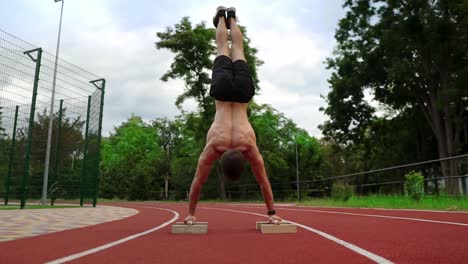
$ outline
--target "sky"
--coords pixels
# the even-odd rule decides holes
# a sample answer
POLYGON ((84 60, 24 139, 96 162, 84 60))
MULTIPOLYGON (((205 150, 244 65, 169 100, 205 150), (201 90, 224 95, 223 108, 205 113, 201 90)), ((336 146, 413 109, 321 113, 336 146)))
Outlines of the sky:
MULTIPOLYGON (((345 13, 341 6, 344 0, 309 0, 255 1, 249 0, 231 1, 141 0, 137 1, 123 0, 65 0, 60 49, 60 57, 106 79, 106 94, 104 110, 103 134, 107 135, 133 114, 140 116, 146 121, 166 117, 171 119, 181 112, 175 105, 176 97, 183 92, 184 86, 182 80, 160 81, 161 76, 168 70, 174 55, 166 50, 157 50, 154 43, 158 41, 156 34, 177 23, 186 15, 194 25, 206 20, 208 26, 213 27, 212 18, 217 6, 236 7, 240 25, 246 26, 251 45, 259 50, 258 57, 266 63, 258 68, 260 92, 255 98, 257 103, 269 104, 312 135, 321 138, 321 131, 316 127, 328 119, 318 108, 327 105, 321 95, 326 95, 330 89, 327 80, 331 74, 324 62, 326 58, 331 56, 336 43, 334 35, 339 20, 345 13)), ((0 29, 55 54, 61 4, 50 0, 0 0, 0 29)), ((190 100, 183 104, 183 109, 188 111, 195 110, 196 103, 190 100)))

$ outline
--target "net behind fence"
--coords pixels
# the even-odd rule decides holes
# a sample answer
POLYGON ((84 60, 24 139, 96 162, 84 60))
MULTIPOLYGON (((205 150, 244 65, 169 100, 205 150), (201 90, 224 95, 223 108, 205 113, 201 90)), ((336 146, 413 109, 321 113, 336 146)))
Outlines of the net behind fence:
MULTIPOLYGON (((360 196, 377 194, 384 195, 404 195, 404 185, 406 180, 405 176, 414 171, 420 173, 424 177, 423 182, 423 190, 426 195, 443 196, 447 196, 447 186, 451 181, 457 185, 459 195, 468 195, 468 154, 464 154, 459 156, 396 166, 336 176, 325 176, 317 175, 314 179, 306 180, 278 182, 271 181, 271 184, 274 197, 280 200, 293 200, 310 197, 331 197, 332 185, 339 183, 347 185, 352 187, 356 195, 360 196), (455 175, 443 175, 441 162, 452 163, 456 166, 455 175)), ((227 185, 227 195, 230 200, 261 200, 262 198, 260 189, 257 183, 249 183, 241 184, 235 183, 227 185)))
POLYGON ((19 200, 23 203, 26 199, 37 201, 44 198, 44 189, 48 199, 52 202, 56 199, 79 199, 85 201, 92 200, 95 204, 99 179, 99 150, 105 80, 62 59, 58 59, 55 82, 54 86, 55 56, 37 47, 0 30, 0 177, 1 183, 0 194, 6 204, 10 200, 19 200), (46 162, 46 153, 49 148, 49 163, 46 162), (47 177, 47 185, 43 183, 47 177))

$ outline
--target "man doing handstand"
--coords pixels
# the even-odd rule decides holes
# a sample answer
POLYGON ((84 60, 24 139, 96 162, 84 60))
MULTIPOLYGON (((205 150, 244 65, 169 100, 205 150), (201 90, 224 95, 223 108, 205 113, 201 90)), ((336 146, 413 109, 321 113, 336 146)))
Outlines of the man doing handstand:
POLYGON ((195 214, 196 206, 200 196, 202 186, 207 180, 213 162, 220 158, 221 162, 221 167, 225 176, 232 179, 238 178, 244 169, 244 159, 250 162, 253 172, 260 187, 267 209, 270 223, 280 224, 281 218, 275 214, 273 195, 264 165, 263 159, 256 144, 256 136, 247 116, 248 103, 252 98, 255 92, 250 70, 245 58, 243 46, 243 36, 237 24, 235 8, 226 8, 221 6, 217 8, 213 21, 216 28, 217 57, 214 61, 210 93, 215 99, 216 112, 214 120, 207 134, 206 145, 199 158, 195 175, 191 187, 189 198, 189 212, 184 221, 188 225, 196 222, 195 214), (228 27, 230 31, 232 43, 230 52, 228 42, 228 27))

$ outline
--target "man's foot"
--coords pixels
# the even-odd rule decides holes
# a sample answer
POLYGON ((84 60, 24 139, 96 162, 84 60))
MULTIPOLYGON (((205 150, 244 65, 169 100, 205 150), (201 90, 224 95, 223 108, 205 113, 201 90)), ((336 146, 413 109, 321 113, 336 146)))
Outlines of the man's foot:
POLYGON ((230 28, 229 21, 230 23, 230 18, 232 18, 237 21, 236 12, 236 8, 234 7, 229 7, 229 9, 228 7, 226 11, 227 13, 227 27, 228 29, 230 28))
POLYGON ((213 18, 213 23, 216 28, 218 25, 219 19, 220 17, 226 21, 226 14, 227 8, 223 6, 218 6, 220 7, 217 7, 215 15, 213 18))

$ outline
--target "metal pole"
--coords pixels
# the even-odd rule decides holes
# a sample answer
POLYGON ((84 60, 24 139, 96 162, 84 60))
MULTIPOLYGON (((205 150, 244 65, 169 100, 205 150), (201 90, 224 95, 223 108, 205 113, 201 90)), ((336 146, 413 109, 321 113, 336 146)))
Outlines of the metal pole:
POLYGON ((80 206, 83 206, 84 194, 84 179, 86 174, 87 164, 88 143, 89 139, 88 137, 89 123, 90 114, 91 96, 88 96, 87 115, 86 119, 85 136, 85 143, 83 153, 83 158, 82 171, 80 183, 80 206))
POLYGON ((21 209, 24 209, 26 202, 26 198, 28 191, 28 179, 30 171, 30 162, 32 139, 33 134, 32 133, 34 122, 36 102, 38 86, 42 54, 42 48, 37 48, 32 50, 27 51, 23 52, 32 60, 36 63, 32 97, 30 114, 29 121, 28 132, 27 145, 26 147, 24 173, 22 181, 21 201, 20 206, 21 209), (35 60, 31 55, 32 52, 37 52, 37 56, 35 60))
MULTIPOLYGON (((165 178, 165 198, 167 201, 168 197, 168 188, 169 172, 166 173, 168 173, 165 178)), ((166 157, 169 158, 169 153, 170 145, 168 145, 166 151, 166 157)))
MULTIPOLYGON (((54 174, 54 178, 52 182, 52 186, 57 185, 58 172, 60 152, 60 142, 61 134, 62 116, 63 102, 63 98, 60 102, 58 120, 57 131, 56 142, 55 155, 54 174)), ((51 205, 55 205, 54 204, 56 197, 55 192, 52 192, 51 197, 51 205)))
POLYGON ((13 130, 13 131, 10 154, 9 160, 8 173, 6 181, 5 191, 4 204, 8 205, 11 176, 13 168, 13 163, 15 150, 16 132, 18 114, 19 106, 16 106, 15 110, 15 114, 13 130))
POLYGON ((297 142, 295 139, 295 145, 296 161, 296 174, 297 190, 297 197, 299 201, 300 199, 300 187, 299 176, 298 159, 298 153, 297 142))
POLYGON ((61 30, 62 20, 64 1, 62 0, 55 0, 55 2, 61 1, 61 9, 59 27, 57 43, 53 77, 51 101, 49 117, 49 124, 47 142, 46 152, 45 165, 43 181, 42 196, 42 204, 46 204, 47 194, 48 176, 49 170, 50 152, 51 146, 51 142, 53 123, 54 104, 55 96, 56 80, 58 60, 60 43, 61 30))
POLYGON ((100 107, 99 119, 98 130, 97 154, 96 171, 94 196, 93 199, 93 207, 96 207, 97 202, 97 198, 99 186, 100 178, 100 155, 101 141, 102 137, 101 135, 102 129, 103 111, 104 103, 105 87, 106 81, 103 77, 101 79, 90 81, 97 89, 101 90, 100 107), (97 86, 96 83, 100 81, 101 83, 101 87, 97 86))
POLYGON ((165 198, 167 201, 168 197, 168 176, 166 176, 165 181, 165 198))

